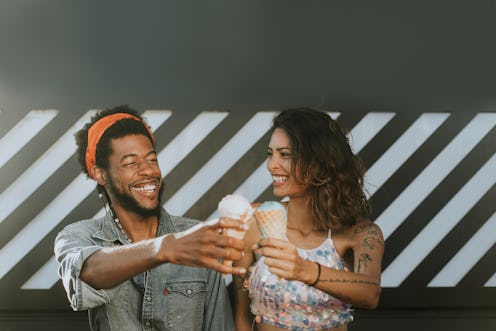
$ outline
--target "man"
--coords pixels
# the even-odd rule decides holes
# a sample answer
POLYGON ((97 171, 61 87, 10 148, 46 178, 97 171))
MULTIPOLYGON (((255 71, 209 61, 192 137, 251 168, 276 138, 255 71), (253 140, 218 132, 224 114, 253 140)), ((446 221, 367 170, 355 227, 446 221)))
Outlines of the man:
POLYGON ((220 273, 244 274, 246 270, 222 264, 221 259, 237 260, 241 259, 244 241, 222 235, 224 227, 243 230, 245 226, 238 220, 224 218, 211 222, 200 222, 182 217, 171 216, 161 207, 162 175, 158 164, 153 135, 138 113, 127 106, 120 106, 100 112, 76 134, 78 159, 85 173, 98 184, 97 189, 106 207, 106 215, 98 219, 79 221, 64 228, 57 236, 54 247, 60 275, 73 310, 88 310, 91 330, 234 330, 230 305, 224 281, 220 273))

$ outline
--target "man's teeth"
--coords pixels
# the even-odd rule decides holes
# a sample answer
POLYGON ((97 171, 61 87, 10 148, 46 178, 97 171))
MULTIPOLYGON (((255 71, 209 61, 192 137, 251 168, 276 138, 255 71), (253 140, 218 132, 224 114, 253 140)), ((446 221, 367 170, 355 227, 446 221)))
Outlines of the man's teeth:
POLYGON ((146 185, 142 187, 133 187, 134 190, 139 191, 147 192, 154 191, 156 189, 156 185, 155 185, 150 184, 146 185))
POLYGON ((281 183, 286 181, 287 179, 287 177, 285 176, 272 176, 274 182, 281 183))

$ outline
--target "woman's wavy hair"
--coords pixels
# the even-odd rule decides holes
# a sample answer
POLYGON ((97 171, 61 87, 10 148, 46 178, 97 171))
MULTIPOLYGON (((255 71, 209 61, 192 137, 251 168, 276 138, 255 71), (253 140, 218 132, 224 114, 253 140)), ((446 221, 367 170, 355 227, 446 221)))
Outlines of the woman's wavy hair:
POLYGON ((297 108, 284 110, 274 118, 271 133, 277 128, 283 129, 289 137, 292 151, 292 175, 299 181, 308 186, 307 191, 310 197, 307 202, 311 209, 317 227, 321 230, 335 229, 354 225, 359 217, 367 217, 371 209, 363 188, 365 167, 361 160, 351 149, 347 136, 347 130, 341 126, 326 113, 310 108, 297 108))

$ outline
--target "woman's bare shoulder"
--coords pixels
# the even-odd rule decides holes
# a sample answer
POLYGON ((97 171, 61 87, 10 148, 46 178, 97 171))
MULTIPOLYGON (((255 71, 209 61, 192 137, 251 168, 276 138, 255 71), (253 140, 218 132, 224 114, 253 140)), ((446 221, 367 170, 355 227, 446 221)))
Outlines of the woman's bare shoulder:
POLYGON ((358 219, 356 223, 352 228, 350 232, 350 236, 352 236, 354 242, 360 245, 372 241, 376 242, 378 244, 384 244, 383 234, 379 226, 370 220, 365 218, 358 219))
POLYGON ((353 227, 353 232, 357 234, 366 233, 377 233, 375 234, 381 233, 382 236, 382 232, 380 228, 380 227, 369 219, 365 218, 359 218, 356 223, 353 227))

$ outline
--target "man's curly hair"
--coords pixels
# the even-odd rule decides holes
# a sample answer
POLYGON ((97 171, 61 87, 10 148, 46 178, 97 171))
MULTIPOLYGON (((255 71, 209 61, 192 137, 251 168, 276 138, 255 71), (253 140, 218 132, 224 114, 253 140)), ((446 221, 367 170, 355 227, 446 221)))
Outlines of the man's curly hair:
POLYGON ((142 121, 137 121, 133 119, 123 119, 118 121, 108 128, 102 136, 96 147, 96 165, 108 171, 108 160, 112 152, 110 143, 112 139, 120 138, 128 135, 141 134, 149 138, 151 143, 153 144, 153 140, 145 126, 147 125, 146 121, 140 115, 137 110, 133 109, 126 105, 122 105, 100 111, 92 117, 90 122, 86 124, 82 129, 75 133, 75 137, 77 146, 77 158, 83 172, 88 176, 88 172, 86 166, 86 152, 88 141, 88 130, 95 122, 104 117, 117 113, 126 113, 134 116, 142 121))
POLYGON ((347 130, 341 126, 326 113, 309 108, 296 108, 283 111, 274 118, 271 133, 277 128, 283 129, 289 137, 292 151, 292 175, 302 183, 308 185, 309 203, 317 227, 321 230, 335 229, 354 225, 359 217, 367 217, 371 209, 363 188, 365 167, 360 159, 351 149, 347 136, 347 130))

